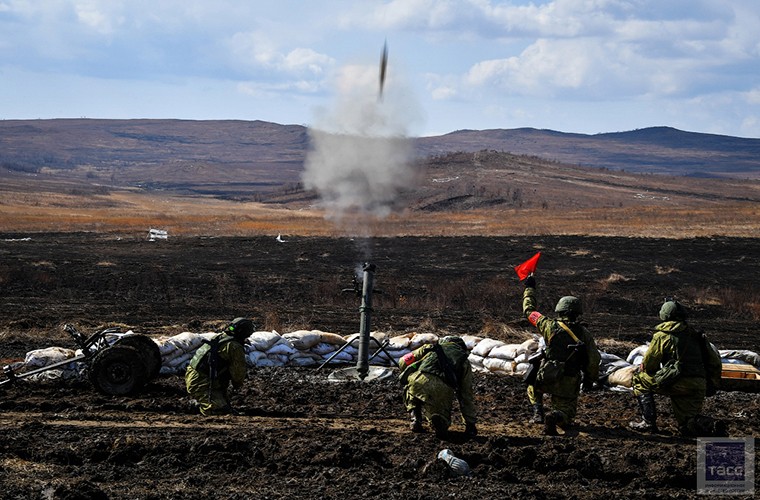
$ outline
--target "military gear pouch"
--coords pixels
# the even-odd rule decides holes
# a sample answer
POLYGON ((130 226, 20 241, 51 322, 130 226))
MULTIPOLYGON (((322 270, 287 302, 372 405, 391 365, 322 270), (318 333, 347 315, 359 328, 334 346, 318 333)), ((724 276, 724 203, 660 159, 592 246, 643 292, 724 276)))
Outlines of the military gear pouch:
POLYGON ((679 360, 675 359, 671 359, 664 364, 654 375, 652 378, 656 385, 663 388, 671 385, 681 376, 681 366, 679 360))
POLYGON ((544 360, 541 364, 540 368, 538 369, 535 382, 537 386, 548 386, 553 384, 559 380, 565 373, 565 362, 556 360, 544 360))

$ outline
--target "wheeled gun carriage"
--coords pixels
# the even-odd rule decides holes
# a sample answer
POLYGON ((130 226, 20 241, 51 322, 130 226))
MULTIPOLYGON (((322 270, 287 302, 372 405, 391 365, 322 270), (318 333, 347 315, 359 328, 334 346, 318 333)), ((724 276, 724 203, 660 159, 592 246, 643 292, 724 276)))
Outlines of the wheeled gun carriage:
POLYGON ((158 376, 162 364, 160 351, 156 343, 147 336, 140 334, 126 334, 117 337, 115 341, 109 341, 109 336, 120 333, 120 329, 115 327, 103 329, 94 333, 88 337, 78 331, 74 326, 67 324, 62 327, 73 338, 79 349, 78 354, 74 357, 23 373, 16 373, 11 366, 3 366, 3 372, 6 378, 0 382, 0 387, 12 384, 21 379, 27 378, 43 372, 63 367, 71 363, 84 362, 87 377, 96 389, 105 394, 112 395, 123 395, 138 392, 150 381, 158 376))

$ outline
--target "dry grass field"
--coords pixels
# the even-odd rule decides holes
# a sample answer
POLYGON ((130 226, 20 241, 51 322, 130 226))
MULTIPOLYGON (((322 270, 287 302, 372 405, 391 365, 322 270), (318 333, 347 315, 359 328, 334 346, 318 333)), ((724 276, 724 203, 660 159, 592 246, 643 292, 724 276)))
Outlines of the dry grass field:
POLYGON ((706 236, 753 237, 760 233, 760 204, 753 202, 710 203, 703 206, 662 206, 642 200, 641 204, 622 207, 588 208, 502 208, 459 211, 403 211, 384 218, 356 215, 349 215, 339 219, 331 218, 320 208, 296 207, 171 194, 142 193, 133 191, 112 191, 106 194, 77 195, 58 193, 6 192, 0 198, 0 231, 4 233, 65 232, 93 232, 118 234, 123 237, 145 237, 149 228, 166 229, 170 235, 245 236, 269 235, 338 236, 439 236, 580 235, 683 238, 706 236))

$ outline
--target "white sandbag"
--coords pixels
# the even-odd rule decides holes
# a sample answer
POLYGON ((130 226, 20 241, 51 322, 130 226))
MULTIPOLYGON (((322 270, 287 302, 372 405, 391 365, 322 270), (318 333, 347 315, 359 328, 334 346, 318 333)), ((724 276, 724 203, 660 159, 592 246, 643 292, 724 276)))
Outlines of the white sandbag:
POLYGON ((627 368, 633 365, 622 359, 618 359, 618 360, 610 362, 604 362, 604 361, 600 363, 600 374, 605 375, 610 374, 620 369, 627 368))
POLYGON ((253 333, 248 337, 247 342, 253 349, 264 352, 271 348, 276 343, 280 341, 282 337, 274 330, 270 331, 258 331, 253 333))
POLYGON ((255 350, 252 350, 246 354, 246 361, 247 365, 252 366, 256 366, 258 361, 263 358, 266 358, 266 354, 263 352, 255 350))
POLYGON ((345 338, 337 334, 328 332, 320 332, 321 342, 334 345, 341 346, 346 343, 345 338))
POLYGON ((319 364, 316 360, 308 357, 295 357, 297 358, 292 358, 288 361, 287 366, 313 366, 319 364))
POLYGON ((518 362, 514 367, 513 375, 520 376, 522 376, 526 374, 530 366, 531 366, 530 363, 524 362, 518 362))
POLYGON ((539 341, 535 338, 531 338, 526 340, 521 344, 522 350, 520 354, 525 353, 531 354, 537 352, 540 346, 539 341))
POLYGON ((482 339, 482 337, 471 335, 462 335, 461 337, 463 341, 464 341, 467 348, 471 351, 482 339))
POLYGON ((471 367, 474 371, 483 372, 488 372, 488 369, 484 367, 483 361, 484 363, 484 358, 475 354, 471 353, 468 355, 468 359, 471 365, 471 367))
POLYGON ((434 343, 438 341, 438 336, 432 333, 415 333, 411 338, 408 348, 413 351, 424 345, 434 343))
POLYGON ((755 352, 747 350, 720 350, 719 354, 722 359, 734 360, 738 360, 743 361, 754 366, 760 370, 760 355, 755 352))
POLYGON ((505 359, 493 357, 488 357, 483 359, 483 365, 489 372, 510 375, 513 373, 516 364, 513 360, 509 359, 505 359))
POLYGON ((389 347, 395 349, 408 349, 411 342, 411 340, 415 333, 408 333, 406 334, 400 335, 392 337, 389 341, 389 347))
POLYGON ((25 357, 24 364, 29 370, 46 366, 75 357, 75 350, 59 347, 47 347, 49 348, 38 349, 27 352, 25 357))
POLYGON ((609 374, 608 379, 609 384, 615 386, 620 386, 630 388, 632 385, 632 380, 633 376, 636 372, 638 366, 632 365, 627 367, 621 368, 609 374))
POLYGON ((322 341, 320 332, 308 330, 299 330, 292 332, 283 334, 282 337, 290 342, 295 349, 306 351, 310 349, 322 341))
POLYGON ((473 353, 484 358, 489 356, 492 349, 499 346, 505 345, 505 342, 488 338, 484 338, 473 348, 472 353, 473 353))
POLYGON ((289 356, 284 354, 271 354, 267 353, 267 358, 274 362, 274 366, 285 366, 289 360, 289 356))
MULTIPOLYGON (((376 347, 381 344, 388 338, 387 334, 383 332, 376 332, 370 332, 369 336, 376 340, 370 340, 369 343, 370 347, 376 347)), ((361 333, 356 333, 346 337, 345 341, 349 343, 353 342, 354 347, 359 345, 361 333)))
POLYGON ((279 361, 276 361, 269 358, 265 356, 263 356, 256 361, 255 366, 256 367, 269 367, 282 366, 279 361))
POLYGON ((195 353, 185 353, 184 355, 176 357, 166 363, 166 366, 177 368, 183 365, 188 364, 192 359, 195 353))
POLYGON ((506 344, 497 346, 490 350, 488 354, 488 358, 496 358, 508 360, 514 360, 517 356, 525 351, 522 344, 506 344))
POLYGON ((167 339, 164 345, 170 349, 177 349, 186 352, 194 352, 201 344, 203 339, 200 335, 190 332, 184 332, 167 339))
POLYGON ((633 364, 640 364, 640 360, 636 362, 637 358, 642 359, 648 349, 649 345, 645 344, 637 347, 632 350, 628 355, 626 359, 627 362, 633 364))
MULTIPOLYGON (((350 362, 354 360, 354 356, 350 353, 345 351, 349 350, 347 348, 336 355, 331 361, 331 363, 339 363, 350 362)), ((329 359, 333 354, 326 354, 321 357, 325 360, 329 359)))
POLYGON ((606 362, 611 363, 617 361, 622 360, 622 358, 616 355, 602 351, 599 351, 600 355, 600 361, 602 365, 606 362))
POLYGON ((334 352, 339 349, 339 346, 329 343, 324 342, 320 342, 311 348, 310 352, 317 354, 321 356, 325 354, 329 354, 334 352))
POLYGON ((528 359, 533 353, 534 352, 524 352, 520 354, 514 359, 515 363, 526 363, 528 359))
POLYGON ((273 344, 270 348, 265 351, 268 355, 282 355, 289 356, 297 351, 288 340, 284 338, 280 338, 277 342, 273 344))

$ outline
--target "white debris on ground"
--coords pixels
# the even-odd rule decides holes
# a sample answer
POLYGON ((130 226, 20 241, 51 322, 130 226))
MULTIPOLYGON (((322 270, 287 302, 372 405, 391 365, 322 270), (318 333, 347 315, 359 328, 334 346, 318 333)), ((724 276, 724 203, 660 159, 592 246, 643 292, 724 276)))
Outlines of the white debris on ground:
MULTIPOLYGON (((359 333, 346 336, 318 330, 299 330, 283 334, 273 331, 255 331, 247 340, 245 347, 247 364, 251 367, 299 366, 319 366, 323 364, 354 364, 358 361, 359 333)), ((535 335, 518 344, 471 335, 461 335, 469 351, 469 360, 475 372, 499 375, 522 376, 528 368, 527 359, 543 347, 543 339, 535 335)), ((195 333, 184 332, 177 335, 151 339, 158 345, 162 358, 161 375, 183 374, 196 351, 204 342, 215 336, 216 332, 195 333)), ((404 355, 424 345, 438 342, 438 334, 426 332, 412 332, 392 337, 383 332, 371 332, 369 351, 371 365, 388 365, 389 356, 395 365, 404 355)), ((613 354, 601 352, 599 382, 613 390, 630 391, 631 380, 648 348, 646 344, 634 348, 625 360, 613 354)), ((75 357, 82 353, 59 347, 31 350, 23 361, 13 364, 14 371, 22 373, 75 357)), ((43 372, 26 380, 43 380, 81 378, 84 366, 82 361, 70 363, 59 368, 43 372)), ((717 350, 724 363, 752 365, 760 370, 760 354, 745 350, 717 350)), ((120 336, 134 333, 131 331, 110 336, 109 344, 120 336)))

